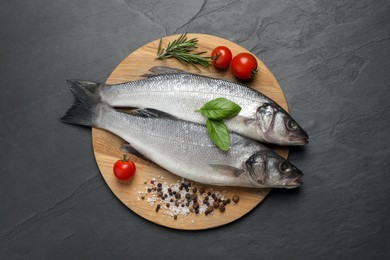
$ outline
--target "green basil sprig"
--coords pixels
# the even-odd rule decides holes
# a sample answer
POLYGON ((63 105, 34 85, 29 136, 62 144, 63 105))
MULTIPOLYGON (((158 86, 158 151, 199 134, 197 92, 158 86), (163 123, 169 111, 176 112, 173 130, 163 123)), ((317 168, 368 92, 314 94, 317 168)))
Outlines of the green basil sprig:
POLYGON ((222 120, 217 120, 207 119, 206 124, 207 129, 210 137, 214 144, 216 144, 220 149, 224 151, 228 151, 230 147, 230 137, 229 132, 227 127, 222 120))
POLYGON ((214 144, 218 146, 222 150, 227 152, 230 148, 230 139, 229 130, 222 120, 231 118, 237 115, 241 111, 241 107, 235 103, 227 99, 223 98, 217 98, 206 103, 199 109, 195 110, 196 112, 200 112, 207 118, 206 125, 209 135, 214 144))
POLYGON ((235 103, 227 99, 223 98, 217 98, 215 99, 210 101, 205 104, 199 109, 198 109, 194 111, 202 113, 205 117, 209 119, 220 120, 227 119, 235 116, 241 111, 241 107, 235 103))

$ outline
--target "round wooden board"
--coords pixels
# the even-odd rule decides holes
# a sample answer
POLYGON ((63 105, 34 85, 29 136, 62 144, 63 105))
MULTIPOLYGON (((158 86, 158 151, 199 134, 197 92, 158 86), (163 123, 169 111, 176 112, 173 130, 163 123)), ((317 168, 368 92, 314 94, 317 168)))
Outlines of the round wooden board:
MULTIPOLYGON (((148 161, 144 160, 133 155, 128 155, 136 164, 137 169, 135 177, 130 182, 123 182, 116 179, 112 171, 114 163, 122 156, 121 145, 127 142, 104 130, 93 128, 92 133, 93 149, 98 166, 105 181, 117 198, 138 215, 152 222, 171 228, 185 230, 197 230, 213 228, 224 225, 240 218, 257 206, 267 195, 272 189, 257 189, 230 187, 213 187, 194 183, 195 186, 219 191, 226 197, 230 198, 237 193, 241 200, 235 204, 228 204, 224 213, 215 210, 211 215, 200 214, 196 215, 192 213, 186 216, 179 215, 176 220, 171 216, 161 211, 157 213, 154 206, 150 205, 147 201, 139 198, 139 192, 144 192, 151 179, 156 178, 158 182, 176 183, 181 178, 148 161)), ((190 66, 186 66, 174 59, 164 61, 155 59, 159 40, 158 39, 143 46, 124 59, 111 74, 107 81, 108 84, 114 84, 141 79, 140 75, 147 73, 152 66, 169 66, 185 70, 189 72, 235 81, 236 80, 229 70, 225 71, 218 71, 212 66, 208 69, 200 68, 201 72, 190 66)), ((274 100, 287 111, 288 107, 283 92, 274 76, 266 66, 258 58, 259 73, 252 82, 246 84, 261 92, 274 100)), ((231 49, 233 56, 241 52, 249 52, 244 48, 223 38, 202 34, 187 34, 188 38, 198 37, 199 51, 206 51, 209 56, 212 50, 219 45, 224 45, 231 49)), ((173 35, 163 38, 163 47, 180 36, 173 35)), ((278 148, 277 152, 284 157, 288 157, 288 148, 278 148)))

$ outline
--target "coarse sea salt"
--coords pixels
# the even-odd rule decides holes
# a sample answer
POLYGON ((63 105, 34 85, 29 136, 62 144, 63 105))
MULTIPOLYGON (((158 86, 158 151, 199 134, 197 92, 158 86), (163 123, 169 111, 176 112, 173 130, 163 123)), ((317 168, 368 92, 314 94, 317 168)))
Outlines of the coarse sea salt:
MULTIPOLYGON (((143 182, 149 185, 144 187, 145 192, 138 191, 137 196, 137 201, 143 196, 150 205, 150 206, 154 206, 157 202, 161 207, 158 212, 161 212, 172 217, 180 215, 186 218, 188 215, 193 214, 197 215, 202 213, 213 214, 213 211, 207 212, 208 205, 213 205, 213 203, 219 199, 222 203, 225 199, 221 192, 215 191, 211 188, 203 194, 199 192, 200 188, 198 186, 196 194, 198 196, 196 201, 186 198, 186 194, 193 194, 193 183, 185 180, 184 178, 173 183, 169 184, 166 181, 162 183, 156 183, 156 178, 152 178, 150 182, 143 182), (194 207, 195 201, 198 205, 198 213, 194 207), (212 192, 214 196, 208 196, 208 192, 212 192), (207 197, 207 202, 205 199, 207 197)), ((162 179, 160 175, 156 177, 162 179)), ((193 218, 190 222, 194 223, 193 218)), ((222 191, 226 193, 226 190, 222 191)))

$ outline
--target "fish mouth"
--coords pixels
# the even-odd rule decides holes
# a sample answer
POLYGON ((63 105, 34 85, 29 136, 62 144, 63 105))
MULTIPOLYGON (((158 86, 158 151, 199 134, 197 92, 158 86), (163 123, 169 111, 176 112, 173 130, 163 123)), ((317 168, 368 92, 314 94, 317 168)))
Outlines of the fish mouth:
POLYGON ((303 176, 301 175, 299 176, 294 179, 288 181, 286 187, 289 188, 295 188, 300 187, 303 183, 301 179, 299 179, 303 176))
POLYGON ((291 144, 300 145, 304 145, 308 143, 309 142, 309 138, 307 134, 303 134, 305 135, 293 136, 292 135, 289 139, 289 141, 291 144))

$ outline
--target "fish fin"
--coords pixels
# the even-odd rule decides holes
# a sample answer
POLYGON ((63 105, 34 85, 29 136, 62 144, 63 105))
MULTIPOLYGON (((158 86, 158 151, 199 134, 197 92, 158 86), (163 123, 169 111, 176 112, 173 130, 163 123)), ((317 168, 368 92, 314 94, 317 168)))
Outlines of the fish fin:
POLYGON ((151 68, 148 70, 152 73, 147 73, 140 76, 143 77, 149 78, 164 74, 181 73, 187 73, 183 70, 171 67, 165 66, 155 66, 151 68))
POLYGON ((170 114, 163 112, 159 110, 148 108, 144 108, 146 109, 136 109, 131 111, 130 114, 142 117, 149 118, 162 118, 177 119, 177 118, 170 114))
POLYGON ((141 158, 145 160, 149 160, 149 159, 139 152, 132 146, 129 144, 123 144, 121 147, 121 149, 122 151, 130 153, 136 155, 136 156, 141 158))
POLYGON ((75 97, 75 101, 73 105, 68 110, 66 113, 60 120, 66 123, 82 125, 89 126, 95 126, 96 119, 99 115, 100 111, 97 107, 101 104, 98 99, 95 95, 79 85, 72 81, 68 81, 69 86, 71 91, 75 97))
POLYGON ((67 80, 69 86, 76 85, 77 85, 85 89, 86 89, 93 94, 95 94, 101 85, 104 85, 104 83, 99 83, 91 81, 83 80, 67 80))
POLYGON ((213 168, 215 170, 225 175, 234 176, 234 177, 238 177, 246 170, 238 168, 228 165, 210 164, 208 165, 213 168))

